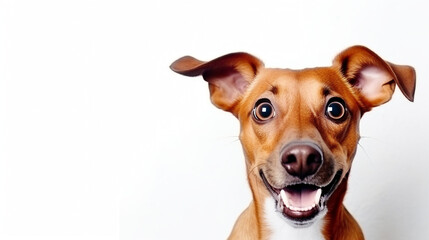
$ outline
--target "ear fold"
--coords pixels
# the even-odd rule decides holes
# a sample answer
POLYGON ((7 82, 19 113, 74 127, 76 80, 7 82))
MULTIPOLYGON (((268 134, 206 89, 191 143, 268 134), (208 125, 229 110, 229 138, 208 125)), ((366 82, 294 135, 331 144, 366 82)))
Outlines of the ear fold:
POLYGON ((244 92, 257 73, 259 68, 263 66, 263 63, 255 57, 246 53, 233 53, 218 58, 208 62, 204 62, 189 56, 182 57, 171 64, 170 68, 177 73, 187 76, 197 76, 202 75, 205 80, 209 83, 210 94, 212 103, 219 108, 232 113, 236 116, 235 109, 244 92))
POLYGON ((380 105, 390 100, 394 91, 396 84, 408 100, 413 101, 414 97, 416 77, 414 67, 403 65, 396 65, 385 61, 369 49, 362 46, 353 46, 343 51, 334 59, 333 64, 351 85, 357 95, 358 99, 366 110, 370 110, 372 108, 380 105))

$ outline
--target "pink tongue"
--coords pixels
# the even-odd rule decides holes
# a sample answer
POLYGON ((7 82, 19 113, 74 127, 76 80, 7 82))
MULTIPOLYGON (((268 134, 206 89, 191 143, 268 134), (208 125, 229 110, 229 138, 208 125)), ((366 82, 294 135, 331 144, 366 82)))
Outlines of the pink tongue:
POLYGON ((289 204, 295 207, 298 207, 303 208, 313 206, 317 192, 317 190, 307 189, 303 188, 305 189, 295 189, 291 190, 285 189, 285 192, 287 197, 289 201, 289 204))

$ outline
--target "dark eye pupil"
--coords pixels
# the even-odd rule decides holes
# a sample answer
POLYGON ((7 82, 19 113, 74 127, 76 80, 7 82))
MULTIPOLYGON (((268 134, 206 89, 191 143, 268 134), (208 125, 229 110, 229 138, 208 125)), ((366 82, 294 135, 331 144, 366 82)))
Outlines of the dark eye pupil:
POLYGON ((253 109, 253 117, 257 122, 262 123, 269 120, 274 117, 275 113, 275 111, 271 103, 268 99, 264 98, 257 101, 253 109))
POLYGON ((327 107, 326 111, 328 116, 333 119, 335 120, 339 120, 344 117, 346 112, 345 108, 343 104, 339 102, 331 102, 327 107))
POLYGON ((343 114, 343 110, 342 106, 338 103, 332 103, 328 106, 328 110, 331 116, 336 117, 338 117, 342 115, 343 114))
POLYGON ((258 113, 260 117, 264 118, 268 118, 270 117, 272 113, 272 109, 270 105, 268 104, 262 104, 259 108, 259 109, 258 113))

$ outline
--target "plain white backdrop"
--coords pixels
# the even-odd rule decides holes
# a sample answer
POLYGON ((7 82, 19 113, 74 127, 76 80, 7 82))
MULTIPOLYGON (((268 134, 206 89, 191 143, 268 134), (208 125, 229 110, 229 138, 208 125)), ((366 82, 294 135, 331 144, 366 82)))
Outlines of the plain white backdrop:
POLYGON ((429 130, 429 2, 424 0, 390 1, 200 1, 196 0, 178 1, 104 1, 98 0, 82 1, 16 1, 0 0, 0 239, 226 239, 239 213, 249 204, 251 198, 245 175, 245 167, 238 136, 239 126, 233 116, 210 105, 207 84, 200 78, 186 78, 173 73, 168 68, 171 62, 184 55, 192 55, 205 61, 234 51, 246 51, 260 57, 268 67, 299 68, 330 65, 332 59, 340 50, 355 44, 366 45, 388 61, 415 66, 417 73, 417 87, 415 103, 409 103, 397 90, 392 101, 365 115, 361 123, 362 140, 355 160, 345 204, 357 219, 368 239, 427 239, 429 208, 428 140, 429 130))

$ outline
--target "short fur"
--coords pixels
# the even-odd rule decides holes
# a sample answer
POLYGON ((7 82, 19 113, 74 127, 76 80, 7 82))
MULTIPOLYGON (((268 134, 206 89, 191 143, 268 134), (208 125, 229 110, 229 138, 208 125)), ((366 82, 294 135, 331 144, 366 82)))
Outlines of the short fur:
POLYGON ((320 235, 327 239, 365 239, 358 224, 344 206, 343 201, 347 188, 348 177, 359 139, 359 122, 364 113, 390 100, 397 84, 408 100, 413 101, 415 88, 415 72, 412 67, 392 64, 384 60, 366 47, 354 46, 343 51, 334 58, 332 66, 297 70, 265 68, 261 60, 247 53, 234 53, 206 62, 187 56, 177 60, 170 66, 173 71, 188 76, 197 76, 202 75, 209 84, 211 99, 214 105, 233 114, 241 123, 240 137, 245 157, 249 183, 252 191, 253 200, 236 222, 229 239, 269 239, 283 232, 278 222, 284 221, 285 228, 305 232, 314 233, 311 229, 320 225, 320 235), (320 204, 310 210, 288 210, 280 199, 279 191, 303 191, 311 186, 323 189, 320 204), (327 114, 327 105, 333 98, 345 103, 343 116, 341 120, 334 119, 327 114), (258 119, 254 112, 260 99, 269 103, 275 113, 267 119, 258 119), (321 152, 314 164, 305 150, 321 152), (289 164, 288 151, 292 147, 293 162, 289 164), (303 231, 298 227, 307 227, 310 231, 303 231), (291 190, 294 186, 302 190, 291 190))

